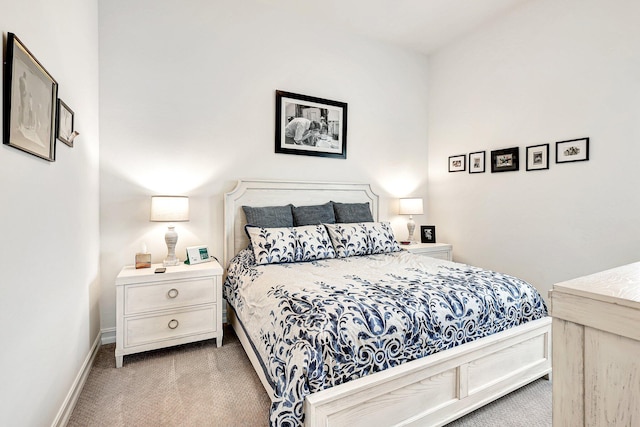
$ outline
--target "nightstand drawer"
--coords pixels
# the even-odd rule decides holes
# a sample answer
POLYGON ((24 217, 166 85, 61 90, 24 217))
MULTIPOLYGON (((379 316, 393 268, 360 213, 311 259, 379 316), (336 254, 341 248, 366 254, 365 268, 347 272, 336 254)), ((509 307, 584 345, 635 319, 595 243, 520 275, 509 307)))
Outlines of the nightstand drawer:
POLYGON ((450 252, 448 251, 432 251, 434 252, 424 253, 420 253, 419 255, 427 256, 433 258, 445 260, 450 260, 450 252))
POLYGON ((211 333, 216 331, 216 306, 210 306, 199 309, 195 309, 186 311, 178 311, 155 316, 127 318, 125 320, 125 347, 133 346, 151 343, 159 341, 168 340, 194 334, 211 333))
POLYGON ((135 286, 127 286, 125 289, 125 315, 160 310, 170 309, 202 304, 212 303, 216 302, 215 288, 212 277, 207 279, 160 282, 150 284, 135 286))

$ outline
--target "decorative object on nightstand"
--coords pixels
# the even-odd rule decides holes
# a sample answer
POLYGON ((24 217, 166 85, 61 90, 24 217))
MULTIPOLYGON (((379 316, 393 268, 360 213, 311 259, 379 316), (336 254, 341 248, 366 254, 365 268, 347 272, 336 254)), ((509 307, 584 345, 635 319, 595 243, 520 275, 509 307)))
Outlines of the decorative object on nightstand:
POLYGON ((411 245, 415 243, 413 235, 415 230, 415 223, 413 219, 412 215, 419 215, 423 214, 423 198, 400 198, 399 201, 399 215, 409 215, 409 219, 407 223, 408 235, 408 240, 411 245))
POLYGON ((421 243, 436 243, 436 233, 435 226, 432 226, 428 225, 426 226, 422 226, 420 227, 421 233, 421 243))
POLYGON ((406 248, 409 252, 420 255, 449 261, 453 261, 452 252, 452 245, 444 243, 417 243, 406 248))
POLYGON ((169 222, 168 228, 164 238, 167 245, 168 253, 166 258, 163 262, 163 266, 174 266, 180 263, 175 254, 175 249, 178 238, 173 222, 182 222, 189 221, 189 201, 187 196, 152 196, 151 201, 151 208, 150 221, 155 222, 169 222))
POLYGON ((222 345, 223 332, 222 321, 223 302, 222 293, 222 279, 223 269, 216 260, 195 265, 180 265, 166 268, 161 274, 162 264, 153 264, 151 269, 135 269, 133 265, 124 267, 116 278, 116 347, 115 351, 116 367, 122 367, 124 355, 136 353, 203 340, 215 338, 217 347, 222 345))
POLYGON ((136 269, 145 268, 150 268, 151 266, 151 254, 147 252, 147 248, 145 244, 142 245, 141 252, 135 254, 135 267, 136 269))

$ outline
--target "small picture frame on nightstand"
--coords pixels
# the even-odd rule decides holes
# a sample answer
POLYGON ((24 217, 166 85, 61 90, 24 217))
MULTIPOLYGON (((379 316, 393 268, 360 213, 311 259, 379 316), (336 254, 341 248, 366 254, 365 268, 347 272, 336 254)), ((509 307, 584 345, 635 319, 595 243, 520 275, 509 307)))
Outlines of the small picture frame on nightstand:
POLYGON ((426 226, 422 226, 420 227, 421 233, 421 243, 436 243, 436 233, 435 226, 428 225, 426 226))

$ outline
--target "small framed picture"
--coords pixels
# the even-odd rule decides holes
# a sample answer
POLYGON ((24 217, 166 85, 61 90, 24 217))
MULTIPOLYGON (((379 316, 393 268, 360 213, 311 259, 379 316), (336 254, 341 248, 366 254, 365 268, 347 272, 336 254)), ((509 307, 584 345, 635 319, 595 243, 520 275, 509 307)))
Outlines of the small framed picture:
POLYGON ((589 138, 578 139, 556 142, 556 163, 560 163, 582 161, 589 161, 589 138))
POLYGON ((513 147, 511 148, 491 151, 491 173, 513 171, 519 171, 519 147, 513 147))
POLYGON ((74 118, 74 112, 60 99, 58 99, 57 131, 57 138, 63 142, 68 146, 73 147, 74 118))
POLYGON ((436 243, 436 233, 435 226, 432 226, 428 225, 426 226, 422 226, 420 227, 421 231, 421 242, 424 243, 436 243))
POLYGON ((451 172, 461 172, 466 170, 466 155, 462 154, 463 155, 450 156, 449 159, 449 166, 448 171, 451 172))
POLYGON ((469 173, 485 173, 485 151, 481 151, 479 152, 474 152, 469 154, 469 173))
POLYGON ((549 169, 549 144, 543 144, 539 145, 526 147, 526 171, 542 170, 549 169))

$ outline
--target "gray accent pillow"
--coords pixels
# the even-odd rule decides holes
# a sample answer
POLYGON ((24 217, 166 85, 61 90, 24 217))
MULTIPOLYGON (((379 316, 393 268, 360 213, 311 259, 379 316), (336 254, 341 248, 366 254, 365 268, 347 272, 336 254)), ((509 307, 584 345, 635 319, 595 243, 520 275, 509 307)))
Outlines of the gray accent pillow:
POLYGON ((315 225, 324 223, 333 224, 336 222, 334 214, 333 202, 328 202, 328 203, 321 205, 297 206, 299 207, 293 206, 292 209, 294 224, 296 226, 315 225))
POLYGON ((351 223, 374 222, 369 205, 369 202, 361 203, 342 203, 332 202, 333 204, 334 212, 336 223, 351 223))
POLYGON ((258 227, 269 228, 293 227, 293 218, 292 209, 293 205, 289 204, 284 206, 273 206, 261 207, 241 206, 244 212, 246 217, 247 224, 258 227))

